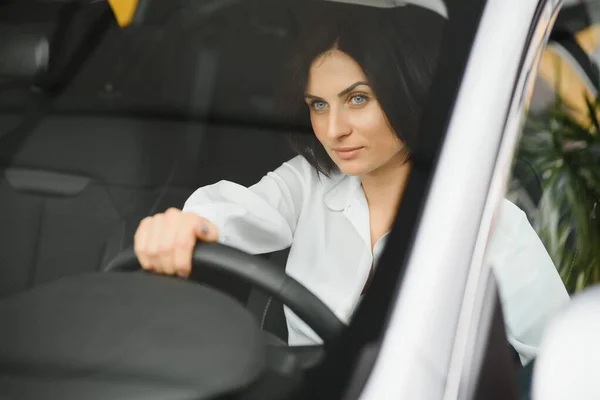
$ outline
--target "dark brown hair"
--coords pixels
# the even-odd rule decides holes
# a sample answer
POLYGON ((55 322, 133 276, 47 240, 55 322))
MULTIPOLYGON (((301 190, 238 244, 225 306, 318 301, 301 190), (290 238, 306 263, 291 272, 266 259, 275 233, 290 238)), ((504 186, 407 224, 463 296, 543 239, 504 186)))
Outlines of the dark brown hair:
MULTIPOLYGON (((286 119, 295 125, 310 126, 309 112, 304 100, 304 93, 307 83, 310 66, 317 57, 334 48, 346 53, 360 65, 393 130, 403 143, 408 156, 417 139, 420 117, 426 100, 437 62, 438 47, 441 42, 445 19, 432 11, 417 6, 404 6, 391 9, 351 5, 324 1, 312 5, 312 10, 302 26, 285 73, 286 88, 281 106, 286 119)), ((337 168, 315 135, 297 135, 289 135, 294 149, 321 173, 327 176, 337 168)))

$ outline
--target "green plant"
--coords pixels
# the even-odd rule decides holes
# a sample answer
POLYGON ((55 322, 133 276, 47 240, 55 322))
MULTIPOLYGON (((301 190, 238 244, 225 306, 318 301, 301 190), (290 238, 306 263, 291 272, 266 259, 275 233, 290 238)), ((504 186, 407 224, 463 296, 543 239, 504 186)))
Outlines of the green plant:
MULTIPOLYGON (((530 113, 525 123, 522 140, 518 152, 518 157, 527 162, 540 179, 542 193, 533 217, 534 226, 555 264, 569 292, 576 292, 590 284, 600 282, 600 124, 598 118, 600 107, 600 97, 596 99, 586 98, 589 123, 578 122, 565 104, 558 97, 553 105, 542 111, 530 113)), ((516 178, 516 183, 523 185, 527 178, 516 178)))

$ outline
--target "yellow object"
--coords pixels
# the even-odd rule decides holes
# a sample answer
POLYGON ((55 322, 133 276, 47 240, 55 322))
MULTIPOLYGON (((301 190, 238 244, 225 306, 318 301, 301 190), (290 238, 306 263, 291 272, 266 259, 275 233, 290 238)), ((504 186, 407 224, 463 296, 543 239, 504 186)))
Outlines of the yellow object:
POLYGON ((129 25, 131 22, 138 4, 138 0, 108 0, 108 4, 109 3, 117 20, 118 24, 122 27, 129 25))
POLYGON ((590 88, 586 85, 577 72, 570 63, 563 58, 561 54, 555 51, 551 47, 547 47, 542 56, 539 71, 539 77, 545 81, 552 87, 558 90, 558 94, 567 107, 566 111, 581 124, 589 124, 588 111, 585 100, 586 96, 591 99, 594 99, 590 88))
MULTIPOLYGON (((593 100, 594 98, 592 91, 580 76, 578 71, 567 61, 563 57, 561 54, 548 46, 543 53, 539 69, 539 77, 545 81, 551 86, 558 89, 558 93, 570 112, 571 116, 581 123, 586 125, 590 123, 587 106, 585 102, 585 96, 593 100)), ((600 42, 600 25, 593 25, 580 31, 575 34, 575 38, 584 51, 589 54, 593 51, 600 42)))
POLYGON ((598 45, 600 38, 600 25, 594 24, 580 31, 575 34, 576 40, 586 53, 590 54, 598 45))

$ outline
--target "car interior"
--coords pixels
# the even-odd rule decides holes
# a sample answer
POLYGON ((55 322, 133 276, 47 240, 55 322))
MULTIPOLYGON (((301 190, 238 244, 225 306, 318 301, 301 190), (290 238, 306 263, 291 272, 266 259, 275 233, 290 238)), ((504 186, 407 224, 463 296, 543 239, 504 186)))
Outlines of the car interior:
MULTIPOLYGON (((257 69, 240 49, 260 49, 256 42, 272 41, 272 47, 286 45, 276 30, 283 29, 267 20, 254 23, 268 24, 262 33, 253 29, 238 37, 247 42, 235 44, 212 42, 214 49, 204 48, 198 44, 204 37, 173 29, 157 40, 148 40, 148 33, 143 30, 128 32, 113 26, 89 60, 62 95, 53 102, 53 110, 45 113, 29 132, 18 151, 2 145, 0 158, 3 170, 0 200, 3 206, 2 225, 11 236, 2 239, 1 263, 6 266, 0 286, 0 296, 6 296, 36 285, 76 273, 102 270, 119 251, 131 245, 134 231, 142 217, 174 207, 181 208, 185 200, 196 188, 224 179, 250 185, 294 155, 284 135, 270 129, 186 120, 173 113, 188 114, 200 119, 205 113, 224 114, 234 111, 260 113, 269 110, 273 82, 264 79, 271 73, 252 74, 257 69), (152 116, 148 109, 161 111, 152 116), (243 63, 248 68, 235 68, 243 63), (243 82, 256 82, 251 87, 243 82), (36 249, 32 253, 21 249, 36 249)), ((23 130, 23 109, 35 102, 27 95, 46 65, 41 65, 26 76, 3 76, 2 109, 3 145, 10 134, 23 130)), ((51 41, 54 27, 39 23, 34 28, 14 23, 20 7, 12 7, 1 15, 9 23, 3 33, 3 50, 18 63, 21 52, 30 52, 32 58, 38 49, 51 41)), ((108 11, 90 8, 77 12, 70 37, 85 32, 85 22, 108 11)), ((227 10, 230 25, 237 26, 244 13, 227 10)), ((247 300, 248 292, 240 288, 231 290, 242 302, 247 300)), ((280 63, 260 63, 262 68, 280 63)))
MULTIPOLYGON (((186 15, 161 2, 146 11, 147 25, 121 30, 105 2, 41 2, 33 13, 27 4, 12 2, 0 12, 0 52, 2 60, 0 102, 0 167, 1 241, 0 248, 2 315, 8 330, 0 334, 7 348, 0 357, 8 363, 34 351, 45 356, 24 368, 36 368, 59 359, 65 371, 94 369, 109 341, 128 333, 115 328, 95 347, 85 340, 98 328, 77 312, 87 303, 92 310, 103 284, 98 281, 77 281, 77 294, 72 293, 70 278, 86 279, 86 273, 104 271, 121 251, 131 247, 134 232, 143 217, 174 207, 180 208, 194 189, 223 179, 249 186, 293 156, 287 137, 272 118, 279 74, 296 24, 293 17, 302 13, 284 2, 267 1, 257 9, 255 2, 241 2, 197 9, 198 15, 186 15), (24 349, 16 332, 41 322, 37 319, 21 319, 11 311, 21 300, 31 306, 31 318, 44 308, 35 301, 37 292, 41 303, 51 296, 53 307, 44 309, 44 338, 61 338, 50 344, 41 339, 24 349), (174 16, 159 29, 152 25, 153 18, 168 10, 174 16), (60 335, 65 326, 77 335, 60 335), (19 294, 29 291, 24 299, 19 294)), ((200 279, 218 290, 195 290, 178 309, 181 314, 189 307, 201 333, 186 325, 186 337, 177 341, 177 348, 148 360, 142 366, 115 359, 110 369, 150 377, 165 364, 173 366, 170 377, 161 377, 165 385, 147 385, 155 398, 177 398, 187 391, 200 398, 211 398, 216 394, 233 395, 241 387, 247 388, 268 367, 285 393, 299 377, 298 370, 318 362, 322 347, 282 352, 274 345, 264 360, 263 339, 253 333, 265 331, 264 337, 276 343, 288 341, 281 300, 254 288, 247 282, 203 269, 200 279), (221 379, 199 380, 198 374, 208 375, 206 369, 182 373, 175 384, 168 382, 177 371, 194 364, 208 348, 217 356, 232 355, 221 363, 208 364, 221 379), (201 339, 202 334, 223 339, 220 345, 201 339), (230 302, 232 298, 247 306, 248 312, 242 312, 230 302), (211 304, 205 316, 194 304, 211 304), (182 351, 193 345, 199 353, 182 351), (213 314, 220 306, 221 319, 213 314), (226 327, 218 321, 230 321, 226 327)), ((177 298, 185 299, 182 282, 172 282, 178 294, 169 294, 168 284, 160 283, 155 312, 143 317, 118 305, 134 301, 137 278, 125 297, 111 296, 109 321, 138 319, 136 326, 149 326, 167 303, 178 304, 177 298)), ((132 398, 151 398, 134 378, 133 382, 115 383, 99 392, 132 398)), ((263 384, 264 378, 243 393, 244 398, 279 398, 277 387, 263 384)), ((3 376, 1 386, 14 395, 24 382, 3 376)), ((263 255, 283 272, 287 252, 263 255)), ((49 390, 49 383, 33 380, 27 384, 29 395, 49 390)), ((106 274, 107 291, 114 290, 116 274, 106 274)), ((74 382, 64 384, 63 394, 73 390, 74 382)), ((115 353, 132 351, 112 347, 115 353)), ((156 343, 145 342, 146 346, 156 348, 156 343)))
MULTIPOLYGON (((249 186, 294 155, 287 137, 290 130, 274 118, 279 77, 303 9, 299 2, 257 1, 204 2, 202 6, 178 8, 177 2, 152 3, 145 12, 145 25, 119 28, 106 2, 36 2, 34 10, 28 2, 9 1, 0 5, 0 311, 8 330, 0 330, 0 342, 8 343, 0 368, 30 368, 35 372, 23 378, 0 376, 0 386, 18 394, 27 378, 28 397, 49 390, 53 376, 43 366, 63 359, 60 373, 83 371, 81 380, 63 381, 64 393, 75 394, 78 385, 89 385, 89 399, 106 398, 107 393, 129 399, 172 398, 283 399, 303 376, 297 372, 318 362, 323 349, 298 349, 292 354, 271 345, 266 353, 263 339, 286 342, 287 334, 281 299, 245 281, 208 269, 197 278, 210 283, 207 287, 137 274, 106 273, 101 280, 88 274, 107 270, 121 252, 132 246, 133 234, 142 218, 173 206, 179 208, 196 188, 225 179, 249 186), (178 314, 193 322, 159 354, 147 352, 157 344, 137 333, 142 329, 164 330, 169 321, 159 321, 159 316, 178 314), (21 343, 15 333, 33 326, 47 331, 34 342, 21 343), (145 304, 143 313, 122 304, 141 301, 149 290, 159 293, 145 304), (41 358, 23 366, 15 362, 36 348, 41 358), (212 361, 201 371, 189 369, 201 356, 212 361), (102 332, 95 347, 85 340, 89 332, 102 332), (17 302, 33 313, 25 316, 15 311, 17 302), (130 333, 130 325, 102 321, 124 321, 139 320, 130 333), (73 333, 59 335, 65 324, 71 324, 73 333), (100 297, 110 306, 93 310, 100 297), (113 343, 111 358, 101 352, 113 343), (163 364, 172 365, 168 376, 163 375, 163 364), (127 284, 127 293, 113 289, 127 284)), ((539 181, 525 160, 517 160, 515 174, 533 176, 527 192, 539 200, 539 181)), ((271 266, 284 270, 287 251, 262 255, 271 266)), ((408 5, 392 12, 411 13, 413 6, 408 5)), ((303 134, 300 126, 293 134, 303 134)))
MULTIPOLYGON (((142 218, 172 207, 180 207, 196 188, 224 179, 250 185, 294 155, 284 135, 272 129, 260 129, 254 124, 205 123, 203 115, 260 114, 270 113, 274 83, 268 79, 279 71, 264 71, 265 66, 279 66, 282 62, 260 63, 263 73, 255 74, 260 57, 250 57, 243 49, 265 49, 264 57, 278 57, 289 43, 285 34, 290 22, 274 18, 286 13, 277 1, 246 22, 246 9, 224 6, 220 18, 211 18, 213 29, 221 22, 238 31, 217 41, 208 28, 191 21, 183 30, 172 24, 162 33, 147 29, 121 30, 113 21, 107 4, 74 5, 70 8, 59 3, 44 3, 32 14, 26 4, 11 4, 0 12, 1 87, 0 192, 2 237, 0 247, 0 297, 5 298, 58 279, 103 270, 120 251, 132 245, 133 233, 142 218), (93 38, 96 29, 104 31, 102 41, 81 63, 84 68, 66 67, 80 56, 78 38, 93 38), (52 91, 54 83, 66 78, 70 82, 60 96, 50 93, 52 104, 48 109, 33 88, 52 91), (37 56, 47 51, 46 59, 37 56)), ((270 313, 267 320, 262 309, 277 302, 251 288, 250 284, 205 271, 202 277, 261 315, 260 327, 287 339, 283 312, 270 313)), ((245 377, 231 386, 235 389, 261 370, 260 363, 248 357, 246 364, 236 362, 245 377)), ((279 362, 283 374, 292 372, 294 363, 272 354, 271 364, 279 362)), ((214 333, 217 338, 228 332, 253 332, 253 327, 241 326, 214 333)), ((286 253, 266 255, 284 269, 286 253)), ((119 388, 129 398, 149 398, 145 392, 128 393, 126 388, 119 388)), ((247 343, 243 354, 252 354, 252 343, 247 343)), ((178 365, 185 365, 180 352, 176 352, 178 365)), ((151 394, 161 399, 160 389, 151 394)), ((201 389, 210 395, 209 384, 201 389)), ((232 390, 222 383, 219 390, 232 390)), ((50 325, 60 327, 57 318, 50 325)), ((80 335, 90 327, 80 327, 80 335)), ((9 389, 10 381, 1 385, 9 389)))

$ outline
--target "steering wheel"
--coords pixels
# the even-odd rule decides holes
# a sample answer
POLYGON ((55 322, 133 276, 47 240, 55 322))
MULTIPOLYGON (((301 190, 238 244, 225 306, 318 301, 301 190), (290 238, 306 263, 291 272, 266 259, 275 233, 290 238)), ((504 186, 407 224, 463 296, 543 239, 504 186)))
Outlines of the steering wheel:
MULTIPOLYGON (((266 260, 218 243, 208 243, 198 242, 193 252, 192 261, 192 269, 188 279, 198 283, 207 283, 201 281, 195 272, 203 268, 207 268, 230 275, 235 278, 245 281, 262 290, 290 308, 294 313, 306 323, 327 343, 339 335, 345 325, 320 299, 292 277, 288 276, 282 268, 266 260)), ((118 254, 106 267, 105 271, 138 271, 142 269, 135 254, 131 248, 118 254)))

